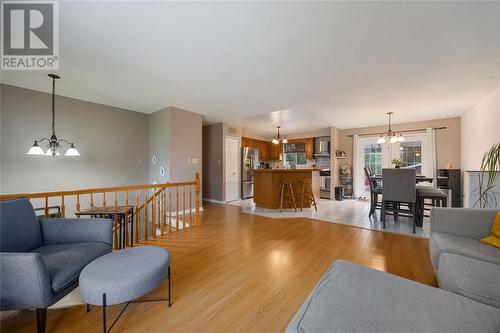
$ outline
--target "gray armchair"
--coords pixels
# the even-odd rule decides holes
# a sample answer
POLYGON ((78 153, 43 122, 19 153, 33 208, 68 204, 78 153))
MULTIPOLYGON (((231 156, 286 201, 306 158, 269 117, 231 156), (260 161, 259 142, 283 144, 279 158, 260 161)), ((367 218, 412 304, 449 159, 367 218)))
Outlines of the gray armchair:
POLYGON ((112 251, 112 221, 105 219, 37 219, 33 207, 27 198, 22 198, 0 202, 0 310, 28 309, 37 308, 37 329, 39 333, 45 331, 46 313, 46 308, 59 300, 77 287, 79 274, 86 265, 95 259, 112 251))

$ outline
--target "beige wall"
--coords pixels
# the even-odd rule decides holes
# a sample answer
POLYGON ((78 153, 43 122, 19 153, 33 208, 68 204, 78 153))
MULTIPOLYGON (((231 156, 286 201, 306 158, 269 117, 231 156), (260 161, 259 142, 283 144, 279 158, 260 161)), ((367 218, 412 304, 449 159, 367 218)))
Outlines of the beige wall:
MULTIPOLYGON (((398 131, 410 129, 416 129, 432 127, 442 127, 446 125, 447 129, 436 131, 436 144, 437 168, 446 168, 448 163, 451 163, 453 169, 461 169, 461 121, 458 116, 453 118, 437 119, 433 120, 418 122, 392 125, 393 131, 398 131)), ((347 135, 357 134, 376 133, 387 131, 387 126, 377 126, 375 127, 358 128, 350 129, 340 130, 339 139, 340 148, 346 152, 348 158, 346 162, 352 164, 353 138, 347 135)))
POLYGON ((470 171, 479 170, 483 154, 490 149, 493 144, 500 142, 500 86, 463 115, 462 120, 462 145, 461 149, 462 169, 470 171))
POLYGON ((147 182, 148 178, 147 160, 148 146, 148 115, 108 106, 59 96, 56 97, 56 133, 59 138, 63 137, 75 142, 82 156, 73 158, 66 157, 52 158, 25 154, 36 139, 51 136, 51 94, 1 84, 1 118, 0 189, 1 193, 30 192, 79 188, 139 184, 147 182))

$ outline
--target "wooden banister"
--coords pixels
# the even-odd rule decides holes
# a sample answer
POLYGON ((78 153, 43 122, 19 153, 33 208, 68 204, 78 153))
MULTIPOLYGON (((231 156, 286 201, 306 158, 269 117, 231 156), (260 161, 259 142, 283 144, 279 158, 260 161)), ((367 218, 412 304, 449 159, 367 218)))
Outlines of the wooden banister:
MULTIPOLYGON (((170 233, 189 228, 200 224, 200 194, 201 184, 200 175, 196 173, 194 181, 156 184, 149 184, 81 189, 30 193, 0 194, 0 201, 23 197, 26 197, 33 202, 33 199, 43 199, 44 215, 49 216, 49 198, 60 198, 60 217, 72 216, 73 212, 79 212, 87 207, 94 208, 102 194, 101 206, 105 208, 108 204, 116 207, 122 205, 129 206, 129 203, 135 205, 133 215, 135 225, 133 229, 129 228, 127 222, 124 227, 125 240, 130 240, 129 235, 133 235, 134 242, 156 238, 158 229, 160 235, 164 236, 166 232, 170 233), (135 191, 135 200, 129 197, 129 191, 135 191), (107 194, 114 195, 107 203, 107 194), (192 199, 195 194, 194 205, 192 199), (182 193, 178 192, 182 187, 182 193), (88 194, 89 200, 85 200, 88 194), (193 211, 195 216, 193 221, 193 211)), ((118 234, 115 227, 115 239, 118 234)))

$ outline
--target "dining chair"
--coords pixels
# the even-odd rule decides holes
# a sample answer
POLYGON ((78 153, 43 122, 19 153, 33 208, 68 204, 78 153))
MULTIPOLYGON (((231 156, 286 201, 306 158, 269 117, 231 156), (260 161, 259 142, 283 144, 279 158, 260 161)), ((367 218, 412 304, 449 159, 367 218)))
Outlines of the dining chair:
POLYGON ((372 174, 370 170, 371 169, 364 167, 365 174, 369 182, 370 192, 370 206, 369 217, 374 214, 374 213, 376 209, 380 209, 382 203, 378 201, 379 195, 382 195, 382 187, 377 186, 377 182, 376 181, 372 179, 372 174))
POLYGON ((386 215, 389 211, 397 220, 397 216, 401 213, 401 216, 411 217, 414 234, 416 231, 416 204, 417 200, 416 189, 416 174, 414 169, 382 169, 382 179, 383 185, 382 194, 381 221, 385 230, 386 215))

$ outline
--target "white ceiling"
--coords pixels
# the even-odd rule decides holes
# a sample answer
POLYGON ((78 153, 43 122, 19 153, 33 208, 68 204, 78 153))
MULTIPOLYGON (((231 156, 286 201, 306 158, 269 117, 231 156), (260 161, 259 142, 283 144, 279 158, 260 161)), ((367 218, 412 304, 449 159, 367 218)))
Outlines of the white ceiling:
MULTIPOLYGON (((60 79, 57 94, 149 113, 172 105, 203 114, 208 122, 220 121, 241 124, 254 132, 272 132, 279 122, 288 133, 333 125, 343 128, 386 124, 385 112, 394 110, 394 122, 418 121, 460 114, 500 84, 500 2, 177 2, 80 2, 60 3, 60 79), (271 112, 284 111, 287 119, 274 116, 271 112)), ((50 83, 44 72, 30 71, 19 72, 3 71, 1 82, 42 91, 49 91, 50 83)))

